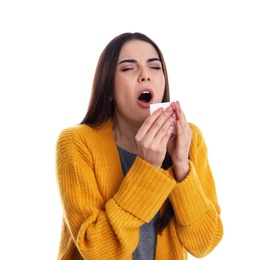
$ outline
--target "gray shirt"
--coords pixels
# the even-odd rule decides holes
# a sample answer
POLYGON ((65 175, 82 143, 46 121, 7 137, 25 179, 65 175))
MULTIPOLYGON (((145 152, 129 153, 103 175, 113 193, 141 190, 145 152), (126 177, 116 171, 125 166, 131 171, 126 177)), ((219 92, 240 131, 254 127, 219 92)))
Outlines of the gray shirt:
MULTIPOLYGON (((138 245, 136 249, 133 253, 133 260, 153 260, 155 255, 155 251, 157 232, 157 222, 159 215, 159 211, 149 223, 147 223, 143 224, 140 228, 140 234, 139 241, 138 245)), ((119 152, 122 168, 124 174, 125 176, 132 165, 136 157, 136 154, 131 153, 125 150, 118 146, 117 147, 119 152)))

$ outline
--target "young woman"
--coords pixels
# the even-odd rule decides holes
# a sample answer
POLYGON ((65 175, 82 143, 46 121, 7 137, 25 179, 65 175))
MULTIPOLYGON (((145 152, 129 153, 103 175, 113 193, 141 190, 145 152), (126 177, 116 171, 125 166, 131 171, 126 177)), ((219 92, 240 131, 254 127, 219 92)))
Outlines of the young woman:
POLYGON ((119 259, 155 259, 164 260, 187 259, 187 253, 199 258, 206 256, 218 245, 223 235, 223 229, 215 186, 207 155, 207 148, 201 132, 197 126, 187 121, 179 101, 173 102, 167 109, 159 108, 150 115, 150 104, 170 101, 168 75, 163 55, 157 45, 145 35, 140 33, 123 33, 110 41, 103 51, 99 59, 94 78, 89 106, 86 114, 81 123, 63 130, 58 137, 56 151, 57 180, 63 209, 63 220, 58 258, 63 260, 90 259, 119 259), (176 134, 171 133, 176 126, 176 134))

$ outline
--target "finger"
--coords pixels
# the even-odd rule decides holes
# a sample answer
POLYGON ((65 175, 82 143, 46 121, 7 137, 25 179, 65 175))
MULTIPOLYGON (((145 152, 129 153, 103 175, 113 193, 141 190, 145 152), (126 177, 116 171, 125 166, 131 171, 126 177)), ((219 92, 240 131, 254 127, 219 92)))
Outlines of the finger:
MULTIPOLYGON (((162 149, 166 150, 168 141, 170 138, 172 132, 175 125, 175 120, 174 120, 176 116, 174 112, 163 124, 159 130, 151 140, 145 140, 151 143, 150 144, 150 145, 153 150, 155 149, 158 150, 164 148, 162 149), (163 148, 160 148, 161 147, 163 148)), ((151 136, 150 137, 151 139, 151 136)))
POLYGON ((152 137, 154 137, 159 130, 167 119, 168 119, 173 112, 173 108, 170 106, 165 109, 165 110, 162 108, 157 109, 154 113, 145 120, 142 126, 138 131, 139 135, 143 137, 148 135, 148 134, 152 137))
POLYGON ((180 103, 179 101, 176 101, 174 105, 176 114, 177 120, 176 125, 177 131, 179 134, 184 132, 185 134, 189 129, 189 125, 184 112, 181 108, 180 103))
POLYGON ((175 115, 173 110, 172 106, 168 106, 163 112, 154 122, 150 129, 149 128, 149 133, 151 136, 155 136, 160 130, 165 133, 168 129, 172 121, 174 120, 173 118, 171 122, 170 120, 167 119, 171 118, 169 117, 174 118, 175 115))
POLYGON ((159 137, 159 142, 162 143, 164 143, 166 147, 168 140, 169 140, 174 128, 176 124, 176 115, 174 112, 166 121, 163 126, 159 131, 157 134, 158 139, 159 137))
POLYGON ((156 110, 146 119, 141 127, 138 131, 137 135, 141 137, 139 138, 143 138, 147 133, 151 127, 152 125, 155 121, 162 113, 165 110, 161 107, 156 110))

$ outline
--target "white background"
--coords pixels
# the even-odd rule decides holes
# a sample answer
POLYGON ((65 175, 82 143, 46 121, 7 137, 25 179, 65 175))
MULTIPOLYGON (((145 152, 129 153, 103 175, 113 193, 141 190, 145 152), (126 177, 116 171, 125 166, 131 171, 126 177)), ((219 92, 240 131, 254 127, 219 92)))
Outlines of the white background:
POLYGON ((143 32, 153 39, 163 51, 168 68, 172 100, 180 100, 189 121, 199 126, 203 133, 208 146, 211 165, 215 178, 224 226, 224 238, 215 250, 204 259, 210 260, 247 259, 274 259, 273 245, 274 223, 273 153, 274 139, 273 115, 274 59, 274 10, 272 1, 246 1, 240 0, 220 1, 110 1, 7 1, 0 1, 0 111, 1 115, 0 156, 0 203, 1 207, 0 222, 0 242, 3 259, 32 259, 47 260, 56 259, 60 232, 61 212, 55 177, 55 141, 61 129, 79 123, 85 114, 89 100, 94 71, 99 55, 107 43, 115 36, 124 32, 143 32))

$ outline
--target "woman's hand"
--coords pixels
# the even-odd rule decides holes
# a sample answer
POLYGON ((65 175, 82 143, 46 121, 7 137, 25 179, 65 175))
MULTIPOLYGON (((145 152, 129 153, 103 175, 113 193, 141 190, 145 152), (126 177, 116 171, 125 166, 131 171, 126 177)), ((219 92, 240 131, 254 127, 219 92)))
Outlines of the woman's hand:
POLYGON ((180 106, 179 100, 171 104, 172 107, 176 115, 176 135, 172 134, 167 144, 167 148, 172 160, 177 181, 180 182, 185 178, 189 171, 189 167, 188 158, 190 146, 192 138, 192 131, 186 119, 185 115, 180 106))
POLYGON ((176 115, 173 110, 172 106, 170 106, 164 110, 163 108, 159 108, 146 119, 141 127, 137 133, 135 139, 138 149, 138 153, 141 158, 145 160, 159 169, 163 162, 167 149, 167 145, 171 135, 171 133, 175 125, 175 121, 176 115))

